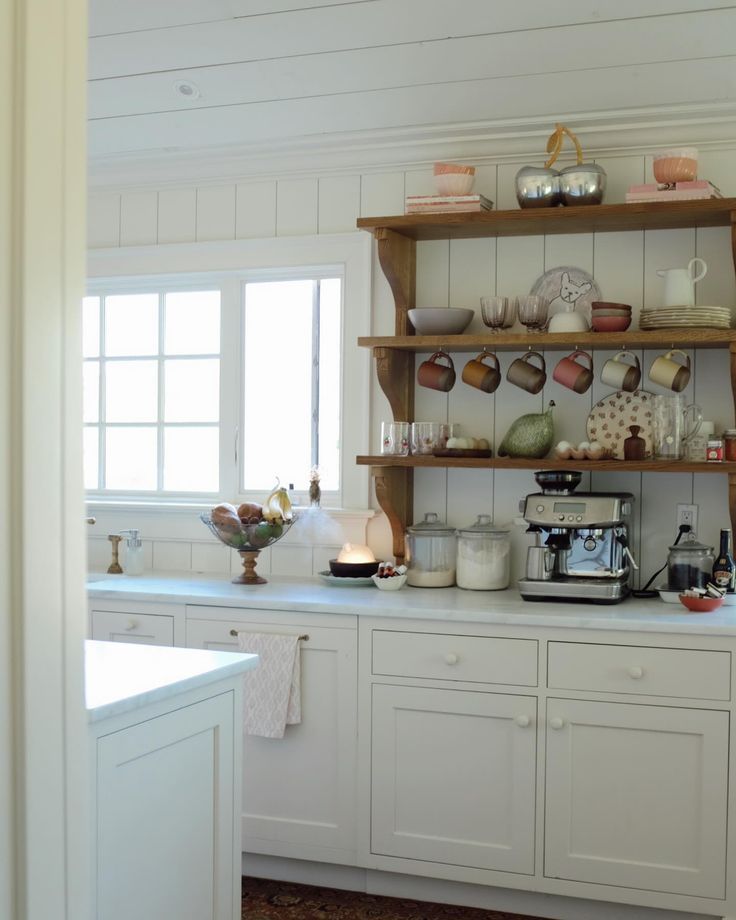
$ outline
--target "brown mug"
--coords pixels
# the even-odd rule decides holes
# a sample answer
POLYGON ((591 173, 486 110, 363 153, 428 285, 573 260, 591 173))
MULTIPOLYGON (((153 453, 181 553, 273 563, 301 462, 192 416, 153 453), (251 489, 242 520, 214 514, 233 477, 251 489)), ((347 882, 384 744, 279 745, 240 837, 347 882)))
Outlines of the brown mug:
POLYGON ((421 386, 441 391, 447 392, 451 390, 456 380, 456 375, 451 357, 443 351, 438 351, 420 365, 417 372, 417 380, 421 386), (436 363, 441 359, 446 359, 447 365, 436 363))
POLYGON ((586 351, 576 350, 569 355, 561 359, 555 367, 553 373, 553 379, 557 382, 579 394, 586 392, 593 382, 593 359, 586 351), (580 359, 588 363, 587 367, 575 359, 580 359))
POLYGON ((533 394, 539 393, 545 385, 546 379, 546 364, 544 358, 539 352, 529 351, 523 356, 514 360, 508 368, 506 379, 511 383, 533 394), (540 363, 539 368, 531 363, 531 358, 537 358, 540 363))
POLYGON ((467 384, 477 388, 486 393, 493 393, 499 385, 501 378, 499 363, 495 354, 484 351, 467 363, 462 372, 462 380, 467 384), (493 366, 489 366, 484 363, 485 359, 489 359, 493 362, 493 366))

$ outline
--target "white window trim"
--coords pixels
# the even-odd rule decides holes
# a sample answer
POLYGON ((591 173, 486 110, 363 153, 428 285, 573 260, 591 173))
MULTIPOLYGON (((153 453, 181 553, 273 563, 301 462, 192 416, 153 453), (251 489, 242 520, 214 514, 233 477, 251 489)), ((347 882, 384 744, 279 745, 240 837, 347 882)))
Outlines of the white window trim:
MULTIPOLYGON (((160 245, 91 250, 88 254, 88 279, 93 290, 101 280, 124 287, 127 283, 136 287, 143 278, 177 286, 188 278, 196 283, 207 282, 199 276, 205 273, 245 273, 252 271, 302 267, 309 272, 323 265, 342 265, 344 272, 342 351, 341 486, 340 507, 346 509, 369 509, 369 470, 355 464, 355 455, 369 453, 370 352, 357 346, 357 337, 370 335, 371 276, 371 240, 367 233, 349 233, 312 236, 160 245)), ((90 509, 126 509, 143 503, 95 497, 86 501, 90 509)), ((146 507, 168 509, 201 507, 201 502, 168 501, 158 498, 145 503, 146 507)), ((238 423, 224 414, 220 420, 224 426, 238 423)), ((222 327, 223 337, 232 335, 235 331, 222 327)), ((222 481, 222 489, 231 489, 235 485, 222 481)), ((233 400, 229 415, 238 411, 233 400)), ((223 381, 223 387, 233 386, 234 382, 223 381)))

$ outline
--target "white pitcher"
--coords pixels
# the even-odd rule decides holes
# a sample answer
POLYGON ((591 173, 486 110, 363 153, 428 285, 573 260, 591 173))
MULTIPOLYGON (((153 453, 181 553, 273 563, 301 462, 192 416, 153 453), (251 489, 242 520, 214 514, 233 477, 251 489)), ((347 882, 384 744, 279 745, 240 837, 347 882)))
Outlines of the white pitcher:
POLYGON ((657 270, 657 275, 665 279, 664 306, 678 306, 683 305, 692 306, 695 302, 695 296, 694 285, 705 277, 707 270, 707 265, 702 258, 692 258, 688 264, 687 268, 674 268, 657 270), (698 274, 694 274, 693 270, 696 263, 701 263, 702 271, 698 274))

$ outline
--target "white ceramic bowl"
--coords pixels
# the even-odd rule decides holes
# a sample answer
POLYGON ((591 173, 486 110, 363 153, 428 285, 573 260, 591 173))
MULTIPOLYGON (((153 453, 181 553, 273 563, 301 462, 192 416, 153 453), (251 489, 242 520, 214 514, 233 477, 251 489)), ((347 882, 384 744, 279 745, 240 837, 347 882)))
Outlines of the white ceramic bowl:
POLYGON ((396 575, 386 578, 381 578, 376 574, 371 576, 374 583, 379 590, 398 590, 406 583, 407 577, 406 573, 400 575, 396 575))
POLYGON ((589 330, 588 322, 584 315, 579 312, 572 311, 570 312, 563 312, 553 315, 549 321, 547 332, 552 333, 570 333, 585 332, 589 330))
POLYGON ((408 310, 408 316, 418 335, 450 335, 462 333, 470 323, 474 315, 475 310, 464 308, 416 308, 408 310))

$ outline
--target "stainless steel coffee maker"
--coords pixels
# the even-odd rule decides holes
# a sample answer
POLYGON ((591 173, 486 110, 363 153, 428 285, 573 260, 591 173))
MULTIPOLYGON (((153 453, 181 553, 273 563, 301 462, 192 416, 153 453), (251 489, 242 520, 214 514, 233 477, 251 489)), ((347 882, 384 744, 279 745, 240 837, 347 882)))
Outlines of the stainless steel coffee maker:
POLYGON ((520 593, 525 600, 582 601, 597 603, 618 603, 629 594, 631 573, 637 566, 628 546, 628 524, 634 496, 629 493, 573 493, 583 475, 578 471, 538 471, 535 478, 542 491, 528 495, 521 503, 520 508, 529 526, 527 531, 536 534, 536 544, 529 547, 525 577, 519 580, 520 593))

